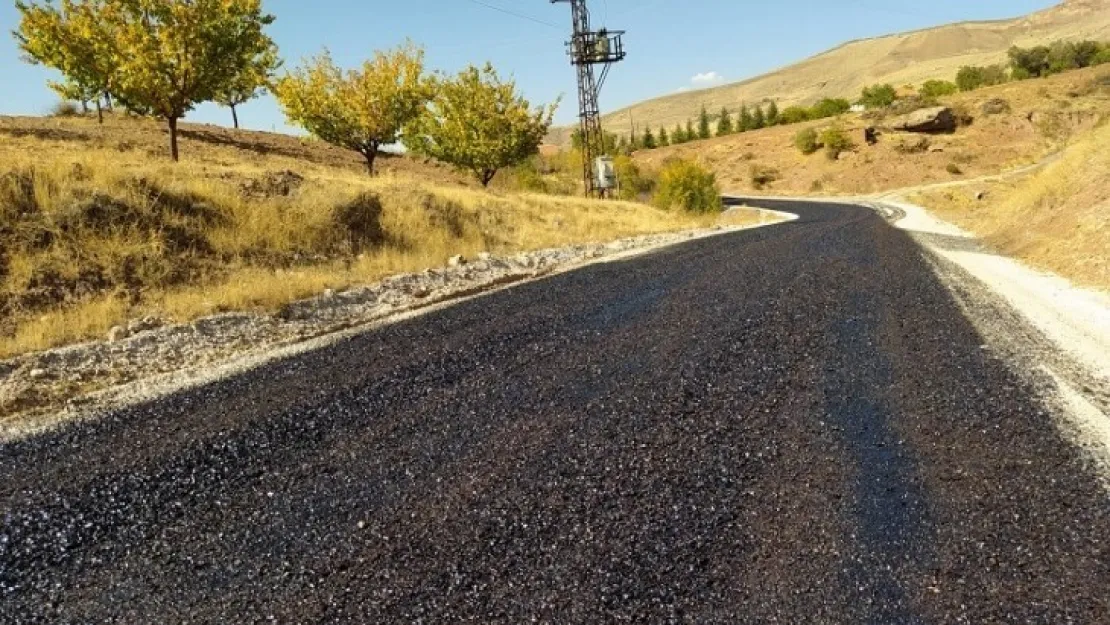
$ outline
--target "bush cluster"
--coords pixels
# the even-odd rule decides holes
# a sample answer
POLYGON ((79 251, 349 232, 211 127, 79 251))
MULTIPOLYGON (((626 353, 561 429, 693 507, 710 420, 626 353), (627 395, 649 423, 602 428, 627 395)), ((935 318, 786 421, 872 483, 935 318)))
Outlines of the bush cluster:
POLYGON ((688 160, 672 159, 665 164, 660 172, 654 203, 661 208, 669 210, 676 209, 694 213, 706 213, 717 212, 722 209, 721 191, 714 174, 696 163, 688 160))
POLYGON ((880 85, 875 85, 863 89, 859 103, 868 109, 884 108, 892 104, 898 98, 897 92, 893 86, 889 84, 882 84, 880 85))
POLYGON ((841 153, 852 150, 855 146, 854 143, 842 129, 836 126, 832 126, 824 130, 820 135, 819 140, 825 150, 827 157, 831 160, 835 160, 839 157, 841 153))
POLYGON ((1101 42, 1090 40, 1071 42, 1061 40, 1046 46, 1037 46, 1029 48, 1013 47, 1008 52, 1012 76, 1016 80, 1046 76, 1070 70, 1083 68, 1110 62, 1110 42, 1101 42))
POLYGON ((750 167, 749 175, 752 186, 757 190, 761 190, 773 183, 781 179, 781 173, 776 169, 752 163, 750 167))
POLYGON ((1110 63, 1110 42, 1101 42, 1090 40, 1072 42, 1060 40, 1046 46, 1038 46, 1027 48, 1015 46, 1008 51, 1009 65, 973 66, 965 66, 960 69, 956 78, 956 84, 961 91, 969 91, 981 88, 1005 83, 1011 80, 1022 80, 1048 76, 1066 71, 1110 63))
POLYGON ((807 128, 796 133, 794 141, 795 145, 799 151, 805 155, 809 155, 815 153, 822 147, 818 139, 818 134, 816 130, 812 128, 807 128))
POLYGON ((960 91, 966 92, 985 87, 1003 84, 1009 80, 1006 68, 1002 65, 993 65, 989 66, 964 66, 957 72, 956 83, 960 91))

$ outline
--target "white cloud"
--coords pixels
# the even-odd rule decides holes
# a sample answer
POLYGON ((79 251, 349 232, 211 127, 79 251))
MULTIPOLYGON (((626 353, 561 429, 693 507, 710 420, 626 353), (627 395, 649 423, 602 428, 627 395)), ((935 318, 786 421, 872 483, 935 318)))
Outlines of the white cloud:
POLYGON ((724 83, 724 77, 715 71, 708 71, 710 72, 698 73, 691 78, 691 84, 697 87, 706 87, 724 83))
POLYGON ((682 93, 686 92, 691 91, 692 88, 689 86, 683 86, 676 89, 677 94, 678 93, 682 93))

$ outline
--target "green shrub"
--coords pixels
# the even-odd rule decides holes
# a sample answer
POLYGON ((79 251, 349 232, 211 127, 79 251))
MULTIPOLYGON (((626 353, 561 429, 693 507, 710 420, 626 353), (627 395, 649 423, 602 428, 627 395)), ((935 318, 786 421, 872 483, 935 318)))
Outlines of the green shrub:
POLYGON ((780 112, 779 119, 779 124, 793 124, 811 120, 810 109, 799 106, 791 106, 780 112))
POLYGON ((511 181, 511 186, 517 190, 542 193, 549 193, 549 186, 540 171, 537 163, 538 159, 532 158, 516 165, 506 170, 509 174, 511 181))
POLYGON ((749 172, 751 182, 754 189, 761 190, 781 178, 780 172, 776 169, 756 164, 752 164, 749 172))
POLYGON ((946 167, 946 171, 950 174, 955 175, 960 175, 963 173, 960 167, 954 162, 950 162, 946 167))
POLYGON ((799 151, 806 155, 810 155, 818 151, 821 146, 818 140, 818 134, 816 130, 812 128, 808 128, 800 131, 795 135, 794 143, 799 151))
POLYGON ((654 204, 664 209, 679 209, 696 213, 719 212, 722 208, 721 192, 714 174, 692 161, 676 159, 666 162, 660 173, 654 204))
POLYGON ((842 152, 849 151, 855 147, 855 144, 841 128, 834 126, 826 129, 821 133, 819 138, 820 142, 824 147, 827 157, 831 160, 836 160, 842 152))
POLYGON ((929 80, 924 83, 920 90, 920 95, 927 98, 936 98, 955 94, 959 89, 957 85, 951 81, 937 80, 929 80))
POLYGON ((1010 79, 1005 67, 997 65, 983 67, 975 66, 965 66, 960 69, 956 78, 956 83, 961 91, 971 91, 983 87, 1003 84, 1010 79))
POLYGON ((894 87, 889 84, 880 84, 863 88, 859 102, 868 109, 884 108, 893 103, 897 98, 897 93, 894 87))
POLYGON ((1008 51, 1011 67, 1016 70, 1020 70, 1022 74, 1031 77, 1039 77, 1048 73, 1050 65, 1050 49, 1046 46, 1041 46, 1025 49, 1013 45, 1008 51))
POLYGON ((836 99, 826 98, 820 101, 810 109, 810 119, 819 119, 836 116, 848 112, 851 108, 851 104, 848 100, 840 98, 836 99))
POLYGON ((1091 64, 1093 66, 1101 65, 1110 63, 1110 43, 1104 45, 1103 49, 1098 52, 1092 59, 1091 64))
POLYGON ((651 176, 644 173, 630 156, 620 155, 614 158, 614 166, 619 182, 620 190, 619 195, 620 199, 628 201, 639 201, 649 199, 656 186, 656 180, 651 176))

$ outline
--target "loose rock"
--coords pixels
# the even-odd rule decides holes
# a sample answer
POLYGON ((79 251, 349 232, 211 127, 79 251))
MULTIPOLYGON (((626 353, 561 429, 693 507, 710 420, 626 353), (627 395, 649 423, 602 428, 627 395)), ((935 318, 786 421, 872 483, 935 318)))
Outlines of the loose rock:
POLYGON ((957 127, 957 119, 952 109, 948 107, 932 107, 918 110, 894 119, 890 124, 891 129, 908 132, 931 133, 950 133, 955 131, 957 127))

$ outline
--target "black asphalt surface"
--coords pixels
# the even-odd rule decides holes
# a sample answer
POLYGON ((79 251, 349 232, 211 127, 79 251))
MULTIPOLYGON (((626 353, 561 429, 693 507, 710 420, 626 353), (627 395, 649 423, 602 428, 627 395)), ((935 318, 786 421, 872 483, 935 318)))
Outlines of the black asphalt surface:
POLYGON ((0 448, 0 623, 1045 623, 1110 624, 1110 499, 1080 454, 1063 439, 1031 387, 987 350, 907 235, 860 207, 791 203, 776 206, 802 215, 797 222, 694 241, 626 261, 599 264, 473 300, 69 430, 0 448))

